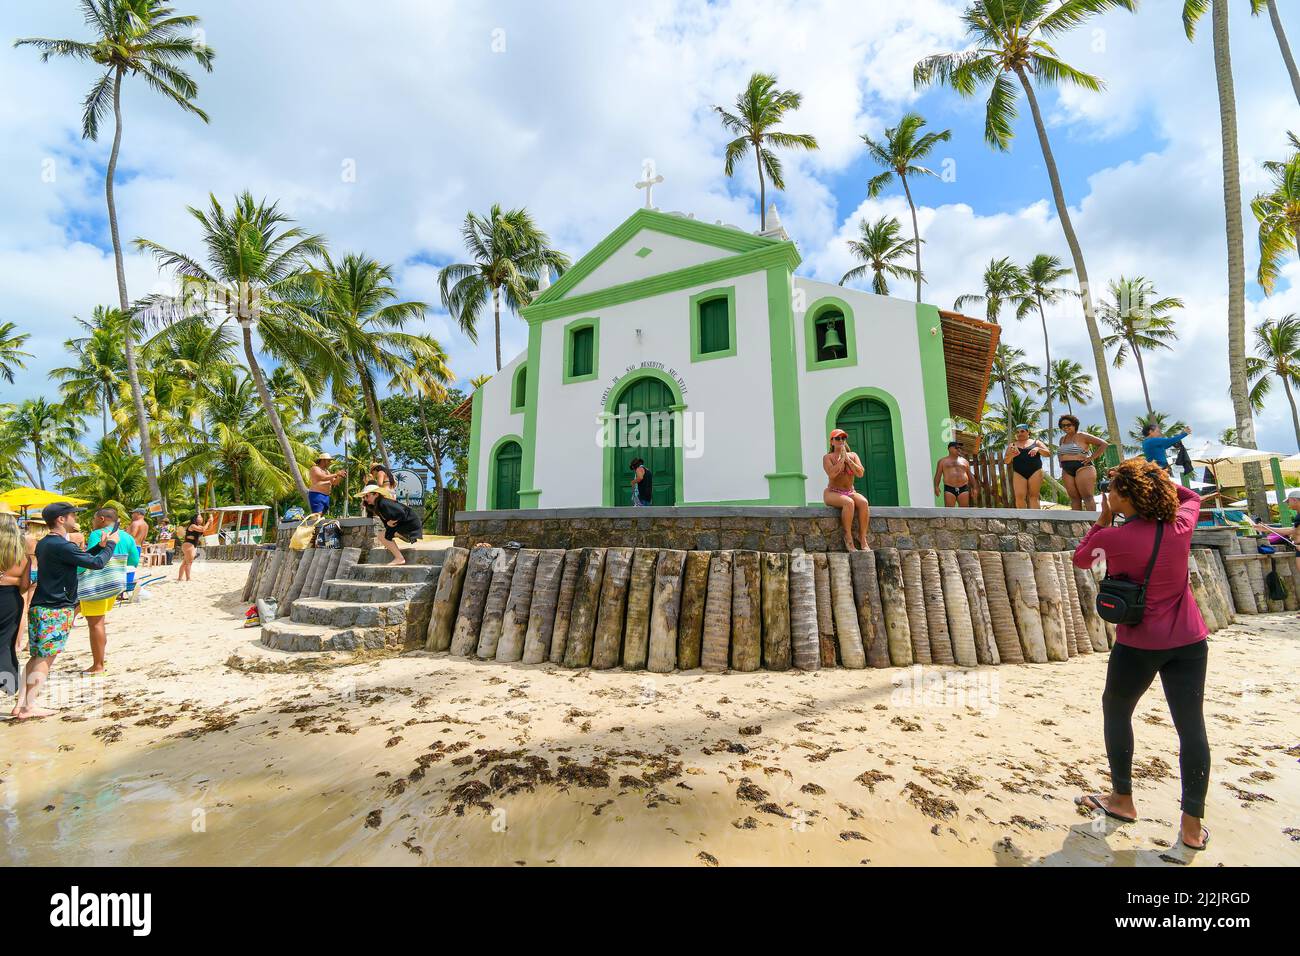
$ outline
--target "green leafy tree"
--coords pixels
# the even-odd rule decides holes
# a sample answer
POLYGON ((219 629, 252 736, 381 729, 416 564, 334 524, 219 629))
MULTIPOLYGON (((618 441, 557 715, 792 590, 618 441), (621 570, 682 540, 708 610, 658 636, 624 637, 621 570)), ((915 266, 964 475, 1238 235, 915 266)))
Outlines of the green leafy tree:
POLYGON ((78 458, 69 463, 69 470, 61 482, 61 491, 101 505, 110 500, 121 502, 128 506, 143 503, 149 491, 141 458, 106 438, 102 438, 91 455, 78 458))
POLYGON ((922 133, 926 123, 925 119, 915 112, 906 113, 896 127, 885 129, 884 140, 878 141, 867 135, 861 136, 869 155, 884 171, 871 178, 868 183, 868 195, 873 198, 878 196, 896 177, 902 186, 911 212, 915 257, 916 293, 917 303, 922 299, 922 273, 919 230, 915 205, 908 180, 913 176, 937 176, 934 171, 920 164, 940 142, 948 142, 951 137, 951 130, 922 133))
POLYGON ((438 498, 437 525, 440 533, 447 533, 450 526, 450 511, 447 505, 449 484, 444 477, 447 464, 468 456, 469 445, 469 424, 451 414, 466 396, 458 390, 449 388, 441 400, 435 400, 422 396, 395 395, 383 400, 385 418, 389 423, 390 436, 395 455, 403 460, 421 465, 434 473, 438 498))
POLYGON ((468 212, 460 233, 472 261, 446 265, 439 273, 440 300, 461 329, 473 342, 477 343, 477 323, 481 312, 491 298, 494 322, 496 369, 502 368, 501 337, 501 307, 503 303, 516 313, 531 300, 539 285, 540 276, 553 272, 559 276, 570 267, 569 257, 551 247, 549 238, 523 207, 502 212, 500 204, 493 204, 487 218, 468 212))
POLYGON ((119 403, 127 386, 127 372, 125 358, 126 314, 112 307, 95 306, 90 322, 77 317, 77 322, 86 334, 65 341, 64 348, 73 358, 73 365, 51 369, 51 376, 60 380, 60 390, 65 401, 83 408, 87 412, 99 411, 101 418, 101 438, 107 438, 110 410, 119 403))
POLYGON ((36 469, 37 487, 46 489, 46 465, 52 463, 61 473, 70 462, 78 457, 82 450, 79 441, 84 426, 75 409, 62 404, 47 402, 43 397, 25 400, 15 407, 5 423, 5 431, 11 430, 20 441, 20 448, 32 455, 36 469))
POLYGON ((883 217, 875 222, 868 222, 865 218, 859 221, 860 234, 858 239, 848 241, 850 253, 863 264, 851 269, 843 275, 838 284, 843 286, 852 281, 859 281, 871 275, 873 293, 884 296, 890 295, 888 278, 915 279, 918 275, 915 270, 902 264, 914 256, 916 240, 902 237, 902 227, 896 217, 883 217))
POLYGON ((1253 384, 1251 392, 1252 405, 1258 410, 1262 408, 1264 399, 1270 390, 1273 379, 1280 380, 1290 408, 1297 445, 1300 449, 1300 421, 1293 389, 1300 386, 1300 316, 1289 314, 1278 320, 1266 320, 1255 328, 1255 356, 1248 359, 1248 374, 1253 384))
MULTIPOLYGON (((207 114, 194 103, 199 88, 182 66, 193 62, 210 73, 215 52, 199 39, 199 17, 179 14, 160 0, 79 0, 84 20, 95 35, 90 42, 66 39, 28 38, 16 40, 15 47, 30 46, 40 50, 43 63, 55 57, 91 62, 102 71, 83 102, 82 138, 97 141, 101 123, 111 109, 114 121, 114 136, 105 177, 105 192, 121 313, 130 312, 114 192, 115 177, 123 133, 121 90, 125 77, 140 77, 152 91, 207 123, 207 114)), ((161 496, 149 441, 146 412, 139 380, 132 329, 125 330, 125 358, 144 464, 151 495, 157 500, 161 496)))
POLYGON ((455 456, 447 446, 446 430, 464 423, 453 426, 449 422, 439 420, 431 424, 430 405, 439 409, 440 414, 450 418, 451 412, 464 398, 463 393, 449 411, 441 407, 449 400, 448 386, 454 379, 441 347, 437 347, 437 356, 426 364, 400 369, 390 384, 413 399, 428 454, 428 464, 434 475, 438 510, 436 524, 439 533, 447 533, 450 528, 450 512, 448 507, 447 484, 444 472, 444 461, 455 456))
POLYGON ((724 175, 732 177, 738 163, 752 151, 757 167, 760 190, 760 231, 766 231, 766 181, 770 179, 775 189, 785 190, 782 164, 771 148, 814 150, 819 148, 814 135, 790 133, 777 129, 788 112, 799 109, 803 95, 795 91, 778 89, 776 75, 754 72, 737 98, 733 112, 714 106, 726 131, 736 136, 725 148, 724 175))
POLYGON ((1072 86, 1095 92, 1104 89, 1103 81, 1062 61, 1050 43, 1081 27, 1097 15, 1114 10, 1135 10, 1135 0, 1068 0, 1062 3, 1051 0, 979 0, 967 6, 962 16, 971 43, 965 50, 928 56, 914 68, 914 83, 919 89, 937 82, 951 87, 961 96, 972 97, 985 85, 990 89, 985 112, 985 140, 996 149, 1008 150, 1014 137, 1014 122, 1017 117, 1017 83, 1028 102, 1050 182, 1055 206, 1071 255, 1092 350, 1098 385, 1111 442, 1119 443, 1120 428, 1111 391, 1103 343, 1093 310, 1085 261, 1073 224, 1037 97, 1036 86, 1072 86))
MULTIPOLYGON (((1000 384, 1003 395, 1002 408, 1012 407, 1014 398, 1017 393, 1026 393, 1036 385, 1035 381, 1041 370, 1036 366, 1025 361, 1026 351, 1001 342, 995 350, 992 371, 992 379, 1000 384)), ((1016 420, 1025 423, 1031 423, 1038 420, 1043 413, 1041 405, 1035 415, 1016 420)))
MULTIPOLYGON (((173 273, 183 286, 179 303, 154 299, 148 303, 156 322, 203 313, 216 322, 234 319, 240 328, 245 359, 285 462, 297 459, 259 360, 252 333, 256 325, 263 348, 284 366, 297 370, 299 381, 305 384, 339 375, 346 358, 333 353, 324 331, 306 306, 310 301, 307 259, 324 254, 324 238, 301 230, 274 203, 268 204, 245 192, 236 198, 229 212, 212 195, 207 212, 191 206, 188 211, 199 224, 207 254, 207 262, 146 239, 136 239, 136 246, 153 254, 160 267, 173 273)), ((303 474, 293 469, 294 484, 304 504, 309 503, 303 474)))
POLYGON ((1258 235, 1260 258, 1257 276, 1260 285, 1269 295, 1273 292, 1284 260, 1300 248, 1300 154, 1294 154, 1286 163, 1269 164, 1274 180, 1272 192, 1258 194, 1252 202, 1252 211, 1259 224, 1258 235))
POLYGON ((1100 317, 1110 332, 1104 339, 1105 348, 1116 349, 1113 361, 1115 368, 1122 368, 1131 353, 1138 367, 1148 414, 1153 412, 1142 354, 1157 349, 1170 349, 1178 336, 1171 313, 1183 307, 1183 300, 1175 297, 1159 297, 1152 282, 1141 276, 1130 279, 1122 276, 1108 284, 1109 298, 1101 304, 1100 317))

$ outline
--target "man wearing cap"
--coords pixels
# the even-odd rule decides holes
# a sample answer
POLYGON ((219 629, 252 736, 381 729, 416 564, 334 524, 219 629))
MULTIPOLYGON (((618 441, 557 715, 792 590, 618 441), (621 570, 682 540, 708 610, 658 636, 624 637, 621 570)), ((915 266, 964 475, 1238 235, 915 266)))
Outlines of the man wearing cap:
POLYGON ((328 469, 333 460, 333 455, 321 452, 309 472, 309 489, 308 496, 311 513, 323 514, 327 511, 332 490, 345 476, 345 471, 331 472, 328 469))
POLYGON ((64 648, 74 619, 78 596, 77 569, 101 570, 110 562, 118 543, 119 532, 104 535, 90 551, 84 550, 69 541, 69 535, 79 532, 76 507, 66 502, 56 502, 45 507, 41 513, 49 533, 36 545, 36 559, 39 570, 35 593, 28 614, 29 659, 24 674, 24 700, 15 717, 19 720, 47 716, 54 712, 38 708, 36 704, 41 687, 47 679, 54 659, 64 648))
POLYGON ((367 513, 380 519, 385 526, 383 546, 394 556, 389 565, 402 565, 407 562, 393 538, 398 535, 411 544, 422 539, 422 527, 418 516, 412 509, 393 499, 386 497, 379 486, 372 484, 366 486, 358 495, 366 507, 367 513))
POLYGON ((949 441, 948 446, 948 455, 939 460, 934 477, 934 492, 937 498, 942 481, 945 508, 955 507, 966 508, 971 507, 971 494, 978 490, 978 482, 970 467, 970 463, 962 454, 963 448, 958 441, 949 441))

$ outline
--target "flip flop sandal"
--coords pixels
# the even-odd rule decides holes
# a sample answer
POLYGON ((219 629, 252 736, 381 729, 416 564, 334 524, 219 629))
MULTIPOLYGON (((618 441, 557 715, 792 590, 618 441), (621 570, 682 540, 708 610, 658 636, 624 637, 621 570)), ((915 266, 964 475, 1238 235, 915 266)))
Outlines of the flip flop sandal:
POLYGON ((1210 832, 1209 828, 1203 826, 1203 843, 1199 846, 1195 846, 1184 841, 1181 841, 1184 847, 1194 851, 1200 851, 1206 849, 1210 840, 1210 832))
POLYGON ((1074 799, 1075 804, 1089 810, 1101 810, 1106 816, 1123 823, 1131 823, 1136 822, 1136 818, 1132 818, 1120 815, 1109 810, 1102 802, 1099 795, 1088 794, 1074 799))

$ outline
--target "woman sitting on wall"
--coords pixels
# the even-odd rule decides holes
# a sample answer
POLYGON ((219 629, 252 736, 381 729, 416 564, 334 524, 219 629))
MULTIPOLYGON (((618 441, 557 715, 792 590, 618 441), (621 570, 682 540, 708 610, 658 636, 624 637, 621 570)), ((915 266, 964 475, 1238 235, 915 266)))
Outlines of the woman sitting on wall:
POLYGON ((823 500, 828 506, 839 510, 846 551, 870 550, 868 543, 869 505, 867 498, 854 489, 854 480, 865 475, 865 470, 857 454, 849 449, 847 432, 836 428, 830 435, 830 452, 823 456, 823 467, 828 477, 828 485, 823 494, 823 500), (858 542, 855 548, 853 532, 855 514, 859 524, 858 542))

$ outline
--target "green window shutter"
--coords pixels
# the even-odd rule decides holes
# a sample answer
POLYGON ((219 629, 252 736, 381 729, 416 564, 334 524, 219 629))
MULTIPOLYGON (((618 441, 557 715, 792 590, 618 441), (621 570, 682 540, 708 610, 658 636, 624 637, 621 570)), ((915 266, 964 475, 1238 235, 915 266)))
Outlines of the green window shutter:
POLYGON ((572 345, 572 366, 569 374, 574 377, 592 374, 594 366, 593 361, 594 332, 593 328, 588 326, 574 330, 572 345))
POLYGON ((728 303, 725 297, 702 302, 699 307, 699 330, 700 352, 704 354, 728 350, 731 346, 729 339, 729 324, 728 303))

